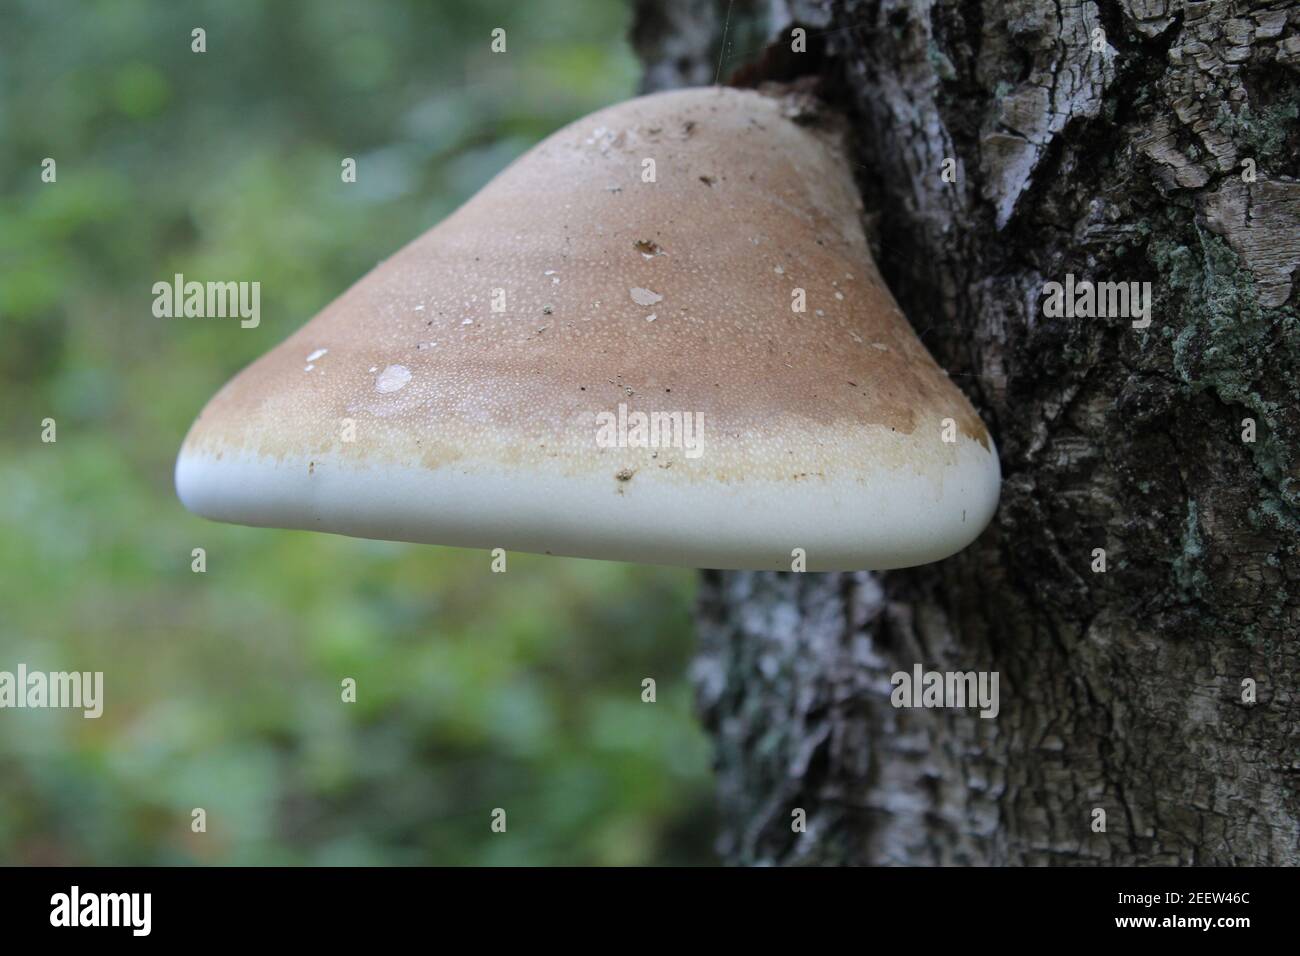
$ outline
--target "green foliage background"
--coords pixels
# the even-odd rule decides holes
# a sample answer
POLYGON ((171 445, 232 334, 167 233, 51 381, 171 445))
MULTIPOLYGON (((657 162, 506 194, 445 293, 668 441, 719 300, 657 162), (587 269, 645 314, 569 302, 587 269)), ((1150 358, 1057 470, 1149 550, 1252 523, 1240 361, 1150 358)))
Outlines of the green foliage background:
POLYGON ((382 258, 442 218, 536 140, 589 111, 632 95, 637 69, 625 42, 628 14, 621 0, 192 2, 3 0, 0 20, 0 669, 105 671, 106 708, 99 721, 64 711, 0 711, 0 863, 489 864, 707 862, 710 858, 708 746, 692 720, 686 674, 691 576, 687 572, 512 554, 507 575, 490 575, 487 554, 212 524, 185 513, 172 492, 173 455, 198 408, 233 372, 280 341, 382 258), (188 278, 261 281, 262 325, 250 331, 227 319, 154 319, 151 286, 178 271, 188 278), (508 54, 489 54, 490 31, 508 29, 508 54), (507 834, 489 832, 491 808, 507 808, 507 834), (340 183, 342 157, 357 158, 359 182, 340 183), (340 680, 357 678, 359 702, 340 703, 340 680), (656 677, 659 703, 641 703, 640 681, 656 677), (208 53, 191 53, 190 30, 206 28, 208 53), (41 160, 57 159, 57 184, 40 183, 41 160), (190 572, 193 547, 207 549, 207 574, 190 572), (208 811, 208 833, 191 833, 192 808, 208 811), (43 418, 57 419, 57 444, 39 441, 43 418))

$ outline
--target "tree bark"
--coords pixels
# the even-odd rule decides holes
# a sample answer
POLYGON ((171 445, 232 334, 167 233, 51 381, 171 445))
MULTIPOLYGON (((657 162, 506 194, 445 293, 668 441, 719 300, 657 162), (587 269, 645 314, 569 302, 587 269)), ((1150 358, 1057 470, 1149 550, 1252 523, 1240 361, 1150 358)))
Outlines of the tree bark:
POLYGON ((883 574, 704 573, 697 615, 701 649, 692 674, 703 720, 716 741, 724 859, 741 864, 1300 864, 1300 642, 1300 325, 1296 311, 1300 256, 1300 3, 1161 0, 891 0, 752 3, 702 0, 638 0, 634 42, 646 65, 647 90, 735 76, 742 83, 810 77, 853 126, 869 232, 884 276, 925 343, 977 406, 998 442, 1005 479, 994 524, 965 552, 935 565, 883 574), (1153 283, 1152 325, 1136 330, 1128 318, 1050 318, 1043 313, 1044 283, 1076 279, 1153 283), (924 670, 998 672, 1001 712, 985 720, 974 710, 894 708, 891 674, 924 670), (790 52, 792 28, 806 29, 808 53, 790 52), (736 35, 771 40, 767 52, 734 41, 736 35), (944 160, 955 159, 956 182, 943 179, 944 160))

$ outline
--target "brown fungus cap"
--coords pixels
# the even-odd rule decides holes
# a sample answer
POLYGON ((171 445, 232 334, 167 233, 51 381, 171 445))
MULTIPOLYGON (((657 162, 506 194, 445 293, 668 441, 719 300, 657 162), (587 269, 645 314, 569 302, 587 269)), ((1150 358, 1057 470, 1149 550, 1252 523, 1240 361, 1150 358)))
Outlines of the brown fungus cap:
POLYGON ((208 403, 184 442, 176 469, 177 492, 189 510, 217 520, 399 540, 702 567, 787 569, 803 554, 807 570, 890 568, 938 560, 969 544, 991 518, 998 498, 999 466, 992 442, 972 407, 920 344, 880 278, 866 246, 853 176, 833 138, 791 121, 788 101, 753 92, 711 88, 652 95, 616 105, 566 127, 517 160, 453 215, 382 263, 282 344, 241 372, 208 403))

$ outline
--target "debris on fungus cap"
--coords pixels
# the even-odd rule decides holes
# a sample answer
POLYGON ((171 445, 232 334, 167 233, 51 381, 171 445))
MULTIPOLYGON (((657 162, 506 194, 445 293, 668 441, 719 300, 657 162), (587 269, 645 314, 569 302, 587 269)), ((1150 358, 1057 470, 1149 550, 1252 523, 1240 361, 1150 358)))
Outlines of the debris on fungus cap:
POLYGON ((449 218, 387 259, 288 339, 238 374, 207 404, 185 439, 176 467, 176 488, 187 509, 214 520, 406 541, 708 568, 789 570, 799 562, 808 571, 893 568, 935 561, 962 549, 982 531, 996 508, 1001 473, 993 443, 972 407, 920 343, 879 276, 867 247, 852 170, 832 135, 794 121, 788 101, 756 92, 710 88, 650 95, 602 110, 559 131, 512 164, 449 218))

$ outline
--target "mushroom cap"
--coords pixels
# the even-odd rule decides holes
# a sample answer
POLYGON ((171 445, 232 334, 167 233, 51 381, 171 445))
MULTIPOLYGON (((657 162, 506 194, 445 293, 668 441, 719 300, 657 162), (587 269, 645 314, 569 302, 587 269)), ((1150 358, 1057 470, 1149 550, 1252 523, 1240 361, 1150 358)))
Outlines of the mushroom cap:
POLYGON ((808 570, 886 569, 931 562, 956 552, 978 536, 995 511, 1001 477, 995 448, 977 413, 919 342, 878 274, 865 241, 854 178, 834 136, 793 121, 790 101, 747 90, 709 88, 654 94, 610 107, 564 128, 518 159, 450 217, 384 261, 288 339, 238 374, 207 404, 184 441, 176 466, 176 490, 187 509, 215 520, 377 538, 695 567, 788 570, 800 548, 808 570))

